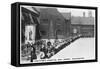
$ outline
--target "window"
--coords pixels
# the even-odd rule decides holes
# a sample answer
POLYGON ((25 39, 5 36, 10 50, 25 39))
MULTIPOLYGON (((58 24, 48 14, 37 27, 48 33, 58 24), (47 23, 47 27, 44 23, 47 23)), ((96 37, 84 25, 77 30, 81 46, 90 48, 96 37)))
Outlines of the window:
POLYGON ((61 35, 62 34, 62 30, 61 29, 57 29, 56 31, 56 35, 61 35))
POLYGON ((49 20, 47 19, 40 19, 40 23, 43 24, 48 24, 49 20))
POLYGON ((48 22, 48 19, 40 19, 41 22, 48 22))
POLYGON ((43 35, 47 35, 47 32, 43 30, 42 30, 39 32, 43 35))

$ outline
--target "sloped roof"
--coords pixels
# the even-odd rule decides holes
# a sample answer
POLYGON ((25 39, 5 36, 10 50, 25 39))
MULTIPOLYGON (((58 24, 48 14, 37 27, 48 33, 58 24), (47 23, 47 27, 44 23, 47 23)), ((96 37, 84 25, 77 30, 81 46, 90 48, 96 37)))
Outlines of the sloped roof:
POLYGON ((81 24, 81 17, 71 17, 71 24, 81 24))
POLYGON ((70 19, 71 17, 71 13, 61 13, 65 19, 70 19))
POLYGON ((40 12, 39 8, 32 7, 24 6, 22 7, 25 8, 28 10, 37 14, 39 14, 39 10, 40 12))
POLYGON ((94 17, 87 17, 75 16, 71 16, 71 13, 62 13, 62 14, 65 18, 66 19, 71 19, 71 24, 76 24, 89 25, 94 25, 94 20, 95 22, 94 17))
POLYGON ((94 17, 81 17, 82 24, 90 25, 94 25, 94 17))
POLYGON ((55 8, 40 8, 40 13, 44 14, 47 15, 45 14, 49 15, 61 18, 61 19, 65 19, 64 18, 60 12, 55 8))
POLYGON ((71 17, 71 24, 76 24, 89 25, 94 25, 94 17, 71 17))

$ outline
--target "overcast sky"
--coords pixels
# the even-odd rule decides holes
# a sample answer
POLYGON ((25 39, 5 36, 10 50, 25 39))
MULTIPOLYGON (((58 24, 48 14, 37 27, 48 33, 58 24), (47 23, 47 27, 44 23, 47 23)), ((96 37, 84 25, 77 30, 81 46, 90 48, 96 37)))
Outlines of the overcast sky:
POLYGON ((59 12, 63 12, 66 13, 71 12, 71 15, 74 16, 83 16, 83 12, 85 12, 85 15, 88 16, 88 12, 91 11, 92 13, 93 18, 95 15, 95 10, 82 9, 78 9, 68 8, 57 8, 59 12))
MULTIPOLYGON (((50 7, 38 6, 33 6, 36 8, 57 8, 59 12, 63 13, 61 12, 66 13, 72 12, 71 13, 71 15, 74 16, 83 16, 83 12, 85 12, 85 16, 87 17, 88 16, 88 12, 91 11, 92 13, 93 18, 95 15, 95 10, 84 9, 80 9, 70 8, 62 8, 54 7, 50 7)), ((23 6, 26 7, 34 7, 32 6, 23 6)))

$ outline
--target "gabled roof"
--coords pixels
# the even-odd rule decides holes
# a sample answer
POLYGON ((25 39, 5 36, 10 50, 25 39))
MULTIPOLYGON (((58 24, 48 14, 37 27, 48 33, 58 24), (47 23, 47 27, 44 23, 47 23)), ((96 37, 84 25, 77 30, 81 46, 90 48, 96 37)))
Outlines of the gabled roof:
POLYGON ((45 17, 47 15, 52 16, 57 18, 64 19, 64 18, 60 12, 55 8, 41 8, 40 11, 40 18, 42 14, 45 14, 45 17))
POLYGON ((94 25, 94 20, 95 22, 94 17, 88 17, 76 16, 71 16, 71 13, 62 13, 62 14, 65 18, 66 19, 71 19, 71 24, 76 24, 89 25, 94 25))
POLYGON ((71 20, 71 24, 81 24, 81 17, 77 16, 79 17, 73 17, 72 15, 71 20))
POLYGON ((71 24, 76 24, 89 25, 94 25, 94 17, 73 17, 72 15, 71 20, 71 24))

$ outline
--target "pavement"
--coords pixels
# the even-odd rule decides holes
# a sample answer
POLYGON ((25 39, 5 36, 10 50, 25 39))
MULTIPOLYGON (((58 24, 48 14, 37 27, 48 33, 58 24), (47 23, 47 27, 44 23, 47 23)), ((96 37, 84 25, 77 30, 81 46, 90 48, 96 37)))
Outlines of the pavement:
POLYGON ((51 59, 56 59, 59 58, 57 59, 62 58, 60 59, 69 58, 78 58, 82 57, 85 59, 83 60, 88 59, 94 59, 95 57, 95 38, 80 38, 78 39, 72 43, 68 46, 67 46, 63 49, 53 56, 52 55, 51 59))

